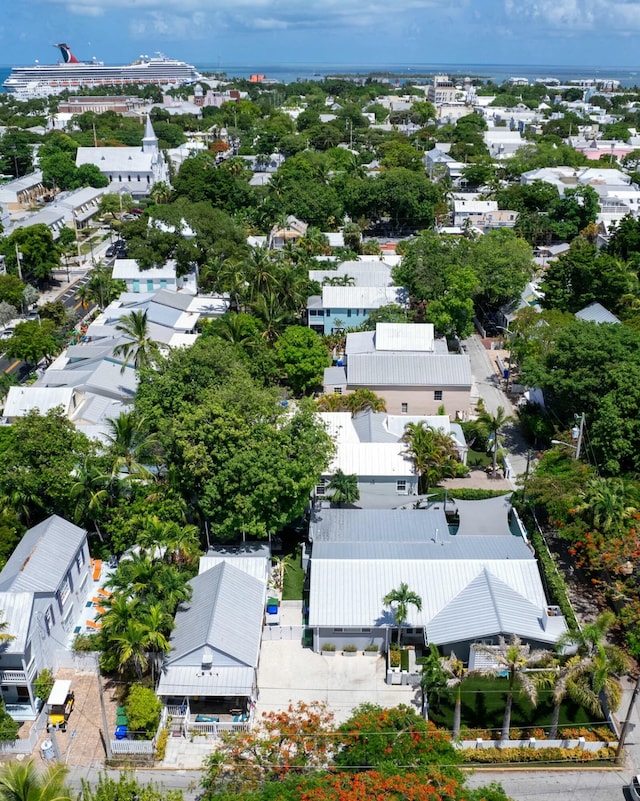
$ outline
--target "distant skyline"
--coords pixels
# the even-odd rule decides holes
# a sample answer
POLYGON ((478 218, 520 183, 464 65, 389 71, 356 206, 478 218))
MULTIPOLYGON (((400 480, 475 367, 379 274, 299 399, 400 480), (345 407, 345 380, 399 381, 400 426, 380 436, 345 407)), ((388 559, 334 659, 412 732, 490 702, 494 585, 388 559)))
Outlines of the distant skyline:
POLYGON ((59 0, 5 0, 0 21, 0 64, 6 66, 56 62, 59 54, 50 45, 60 41, 68 43, 77 57, 86 61, 94 57, 107 63, 127 63, 142 55, 156 51, 197 64, 220 65, 318 64, 371 65, 437 63, 563 65, 594 67, 636 67, 640 62, 636 41, 640 30, 640 0, 425 0, 296 0, 59 0))

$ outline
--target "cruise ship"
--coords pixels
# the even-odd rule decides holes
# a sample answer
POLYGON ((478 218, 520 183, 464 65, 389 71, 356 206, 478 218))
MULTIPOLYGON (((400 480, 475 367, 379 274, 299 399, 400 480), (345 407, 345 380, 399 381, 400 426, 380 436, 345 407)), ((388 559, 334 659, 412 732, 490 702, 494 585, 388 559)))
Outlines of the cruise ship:
POLYGON ((94 59, 90 61, 81 61, 76 58, 67 44, 62 43, 54 45, 61 51, 62 60, 55 65, 42 65, 37 63, 32 66, 14 67, 3 84, 6 90, 14 93, 20 98, 42 97, 60 93, 65 90, 75 90, 85 87, 94 87, 114 85, 137 84, 180 85, 197 82, 202 77, 192 65, 169 58, 158 52, 152 57, 142 56, 136 61, 128 65, 110 66, 94 59))

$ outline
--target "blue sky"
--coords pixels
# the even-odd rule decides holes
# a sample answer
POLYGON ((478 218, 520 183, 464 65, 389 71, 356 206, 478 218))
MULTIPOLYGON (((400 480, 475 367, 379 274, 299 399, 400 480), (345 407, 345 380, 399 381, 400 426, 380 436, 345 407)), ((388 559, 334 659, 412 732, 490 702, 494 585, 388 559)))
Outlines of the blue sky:
POLYGON ((50 44, 65 40, 81 60, 95 57, 108 63, 125 63, 156 50, 198 64, 318 64, 371 65, 444 63, 547 64, 605 67, 638 65, 637 37, 640 32, 640 0, 443 0, 290 0, 3 0, 0 21, 0 65, 52 63, 58 58, 50 44))

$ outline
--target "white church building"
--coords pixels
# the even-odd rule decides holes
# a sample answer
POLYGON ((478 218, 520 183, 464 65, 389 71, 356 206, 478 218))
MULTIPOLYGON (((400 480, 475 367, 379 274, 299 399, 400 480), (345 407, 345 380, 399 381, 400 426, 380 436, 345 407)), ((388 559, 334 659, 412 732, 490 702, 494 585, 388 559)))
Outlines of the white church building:
POLYGON ((169 183, 169 167, 165 160, 163 153, 159 150, 158 142, 149 117, 147 117, 142 147, 81 147, 77 149, 76 166, 93 163, 109 180, 109 186, 106 191, 110 193, 126 193, 134 197, 147 196, 155 183, 162 182, 169 183))

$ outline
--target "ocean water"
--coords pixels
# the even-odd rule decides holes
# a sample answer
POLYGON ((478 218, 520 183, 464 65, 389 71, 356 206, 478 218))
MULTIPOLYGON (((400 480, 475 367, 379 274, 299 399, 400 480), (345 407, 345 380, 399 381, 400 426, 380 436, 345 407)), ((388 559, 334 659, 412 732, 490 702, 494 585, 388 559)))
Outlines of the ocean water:
MULTIPOLYGON (((247 78, 253 74, 264 74, 267 78, 287 83, 299 80, 317 79, 330 75, 363 75, 371 73, 390 74, 402 81, 411 79, 415 76, 429 76, 442 73, 459 77, 466 76, 488 79, 500 83, 514 76, 528 78, 531 82, 537 78, 556 77, 563 83, 576 79, 618 80, 623 87, 640 86, 640 65, 636 68, 608 66, 578 67, 553 65, 481 64, 454 63, 450 64, 364 64, 360 65, 346 64, 247 64, 201 63, 195 65, 200 72, 225 73, 229 77, 247 78)), ((10 67, 0 67, 0 91, 3 91, 1 85, 10 72, 10 67)))

